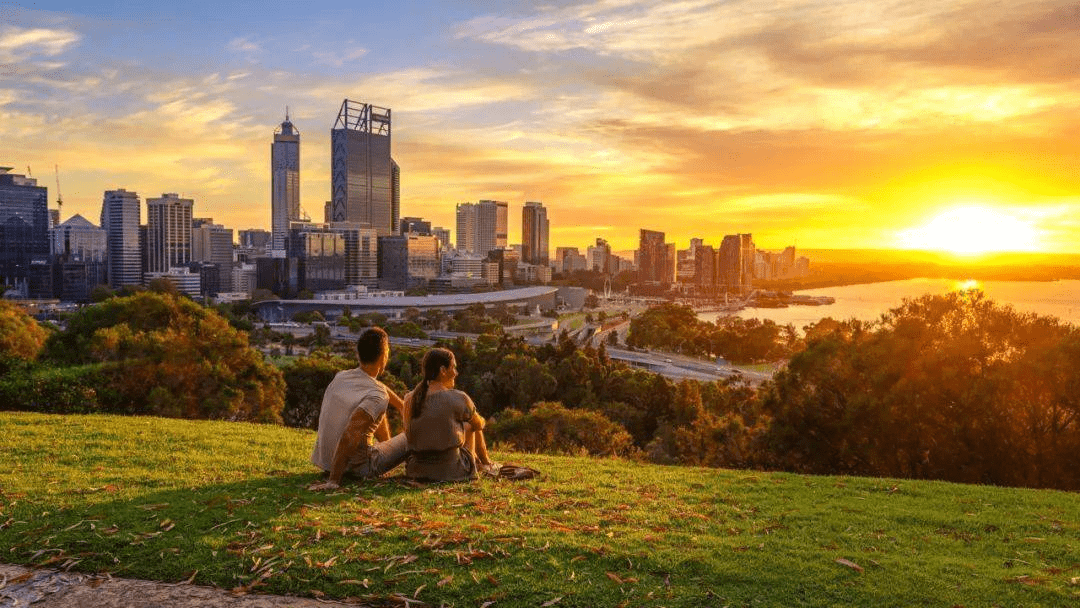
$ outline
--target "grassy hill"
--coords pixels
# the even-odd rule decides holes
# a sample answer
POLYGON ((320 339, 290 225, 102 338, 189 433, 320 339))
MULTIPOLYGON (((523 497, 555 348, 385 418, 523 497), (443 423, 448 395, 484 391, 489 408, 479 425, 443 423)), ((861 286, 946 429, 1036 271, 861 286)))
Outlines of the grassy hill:
POLYGON ((545 474, 539 481, 418 486, 399 480, 353 485, 330 495, 305 490, 317 477, 308 460, 314 434, 275 426, 106 416, 52 416, 0 412, 0 560, 167 581, 187 580, 232 589, 356 599, 375 605, 404 605, 404 599, 457 606, 560 606, 1017 606, 1080 606, 1080 494, 902 480, 832 477, 658 466, 611 460, 496 453, 497 458, 532 465, 545 474))

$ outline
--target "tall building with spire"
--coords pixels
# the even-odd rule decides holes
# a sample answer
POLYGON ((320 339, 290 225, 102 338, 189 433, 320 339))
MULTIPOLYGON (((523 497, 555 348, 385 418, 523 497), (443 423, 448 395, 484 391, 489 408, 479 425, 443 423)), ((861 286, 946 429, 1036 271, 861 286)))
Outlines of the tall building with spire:
POLYGON ((522 261, 530 264, 547 266, 549 261, 549 222, 547 216, 547 211, 540 202, 526 202, 523 208, 522 219, 522 261))
POLYGON ((141 202, 137 193, 120 189, 104 193, 101 215, 101 228, 106 231, 106 244, 108 269, 107 273, 109 285, 114 289, 127 285, 140 285, 142 281, 143 264, 140 240, 141 202))
POLYGON ((397 232, 400 209, 400 169, 391 156, 391 109, 345 99, 340 107, 339 114, 331 131, 331 161, 332 165, 330 214, 329 221, 367 224, 377 232, 378 236, 389 236, 397 232))
POLYGON ((287 242, 290 222, 299 221, 301 216, 299 187, 300 133, 290 121, 287 109, 285 119, 275 131, 271 151, 271 208, 272 216, 271 221, 272 233, 271 250, 284 250, 287 242))

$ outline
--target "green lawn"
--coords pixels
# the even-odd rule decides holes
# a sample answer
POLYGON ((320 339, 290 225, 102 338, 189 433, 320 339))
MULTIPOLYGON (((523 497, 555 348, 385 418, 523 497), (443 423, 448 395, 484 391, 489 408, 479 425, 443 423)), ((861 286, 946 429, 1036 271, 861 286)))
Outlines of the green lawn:
POLYGON ((571 331, 582 328, 584 325, 584 320, 587 313, 581 312, 575 312, 561 315, 558 318, 560 331, 564 330, 571 331))
POLYGON ((330 495, 305 490, 317 477, 307 461, 314 437, 310 432, 260 425, 103 416, 50 416, 0 412, 0 560, 167 581, 193 580, 197 583, 277 593, 359 598, 376 605, 402 605, 401 598, 457 606, 706 606, 1080 606, 1080 494, 883 479, 831 477, 654 466, 614 460, 505 454, 495 456, 535 466, 545 472, 542 480, 414 487, 400 480, 354 485, 330 495))

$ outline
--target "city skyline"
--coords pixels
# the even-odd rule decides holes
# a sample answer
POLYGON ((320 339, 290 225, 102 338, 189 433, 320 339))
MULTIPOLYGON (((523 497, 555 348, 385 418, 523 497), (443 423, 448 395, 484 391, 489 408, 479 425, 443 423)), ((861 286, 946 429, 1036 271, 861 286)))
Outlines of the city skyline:
MULTIPOLYGON (((303 137, 301 205, 316 220, 330 192, 330 130, 339 101, 348 96, 395 110, 394 159, 401 165, 401 216, 419 216, 441 226, 453 226, 455 204, 475 200, 543 201, 551 220, 551 245, 583 245, 601 236, 616 250, 633 250, 639 227, 661 230, 680 246, 694 236, 716 243, 724 235, 750 231, 761 248, 937 248, 975 253, 996 243, 1001 249, 1076 252, 1080 241, 1080 186, 1072 176, 1080 160, 1077 56, 1075 7, 1065 2, 1034 2, 1012 7, 988 2, 800 2, 782 4, 744 0, 731 2, 655 3, 608 2, 478 9, 471 2, 375 8, 359 26, 346 5, 327 4, 280 31, 277 18, 289 5, 272 3, 261 15, 196 1, 182 8, 38 2, 35 10, 2 4, 0 97, 2 160, 21 174, 28 164, 56 204, 51 165, 60 165, 65 216, 98 217, 103 191, 175 192, 199 202, 200 212, 236 229, 269 228, 269 136, 286 106, 303 137), (192 44, 162 44, 184 35, 192 44)), ((510 222, 509 243, 521 243, 520 224, 510 222)))

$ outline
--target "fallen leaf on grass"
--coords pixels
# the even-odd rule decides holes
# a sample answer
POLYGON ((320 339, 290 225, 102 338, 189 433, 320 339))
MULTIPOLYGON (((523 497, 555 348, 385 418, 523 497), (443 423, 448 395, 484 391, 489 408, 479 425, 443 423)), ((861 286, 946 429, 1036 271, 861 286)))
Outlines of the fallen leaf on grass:
POLYGON ((416 599, 424 588, 426 588, 427 584, 425 583, 420 586, 414 591, 413 598, 416 599))
POLYGON ((361 585, 366 588, 369 588, 370 581, 366 578, 362 580, 348 579, 340 581, 341 584, 350 584, 361 585))
POLYGON ((499 586, 499 582, 492 574, 488 574, 487 573, 486 578, 490 584, 491 583, 494 586, 499 586))
POLYGON ((139 509, 150 511, 155 510, 161 510, 167 508, 169 505, 169 503, 154 503, 156 504, 137 505, 139 509))
POLYGON ((623 584, 624 581, 617 575, 615 573, 609 572, 605 572, 606 576, 610 579, 618 584, 623 584))
POLYGON ((579 555, 572 558, 571 557, 570 563, 573 563, 582 560, 586 559, 586 556, 582 555, 579 555))
POLYGON ((1080 577, 1072 577, 1069 584, 1073 586, 1075 586, 1080 585, 1080 577))
POLYGON ((192 572, 190 576, 186 579, 185 583, 189 584, 193 583, 199 571, 200 570, 196 570, 192 572))
POLYGON ((169 531, 175 527, 175 523, 170 519, 166 519, 160 522, 160 526, 164 532, 169 531))
POLYGON ((863 567, 855 563, 843 558, 839 558, 834 561, 838 564, 849 568, 861 573, 864 571, 863 567))
POLYGON ((440 588, 453 581, 454 577, 453 575, 450 575, 446 577, 437 582, 437 587, 441 587, 440 588))
POLYGON ((492 601, 486 601, 480 605, 480 608, 488 608, 496 603, 492 601))
POLYGON ((562 598, 563 597, 559 596, 541 604, 541 607, 544 608, 555 605, 556 604, 560 602, 562 598))

